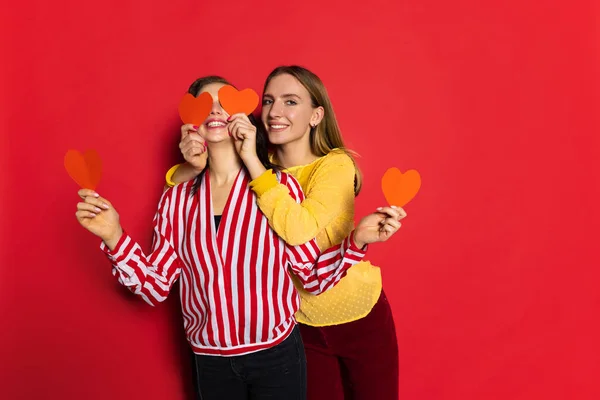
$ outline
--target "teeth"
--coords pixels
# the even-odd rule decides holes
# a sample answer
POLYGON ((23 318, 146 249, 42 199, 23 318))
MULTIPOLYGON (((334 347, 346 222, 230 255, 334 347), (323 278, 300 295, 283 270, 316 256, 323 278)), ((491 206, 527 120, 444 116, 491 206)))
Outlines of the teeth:
POLYGON ((271 128, 276 129, 283 129, 287 126, 285 125, 271 125, 271 128))
POLYGON ((208 127, 212 127, 225 126, 226 124, 222 122, 217 121, 213 121, 213 122, 208 123, 208 127))

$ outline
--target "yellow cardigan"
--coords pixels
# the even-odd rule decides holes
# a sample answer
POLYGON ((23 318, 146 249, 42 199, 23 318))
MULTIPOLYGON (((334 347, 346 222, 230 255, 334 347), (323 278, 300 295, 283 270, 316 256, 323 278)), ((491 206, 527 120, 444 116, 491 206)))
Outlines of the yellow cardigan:
MULTIPOLYGON (((260 209, 264 213, 275 232, 289 244, 295 245, 304 243, 316 237, 320 249, 324 250, 341 242, 354 228, 354 164, 350 157, 340 150, 335 150, 307 165, 293 167, 285 170, 298 180, 304 191, 305 199, 300 205, 291 198, 287 186, 279 184, 274 174, 269 170, 251 182, 250 186, 257 196, 260 209)), ((301 306, 295 317, 298 322, 313 326, 325 326, 341 324, 357 320, 367 315, 378 300, 382 287, 380 270, 366 260, 350 268, 345 277, 333 288, 317 296, 308 294, 295 279, 296 286, 301 298, 301 306)), ((167 173, 166 180, 169 185, 176 166, 167 173)))

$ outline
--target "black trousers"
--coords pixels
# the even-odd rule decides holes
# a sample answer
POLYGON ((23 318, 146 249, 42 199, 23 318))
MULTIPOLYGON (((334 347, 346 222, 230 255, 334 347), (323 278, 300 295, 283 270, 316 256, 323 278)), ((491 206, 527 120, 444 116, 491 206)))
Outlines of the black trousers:
POLYGON ((199 393, 199 399, 206 400, 260 400, 264 399, 277 400, 306 400, 306 361, 304 348, 298 327, 296 326, 290 336, 281 343, 268 349, 245 355, 231 357, 195 355, 196 386, 199 393))

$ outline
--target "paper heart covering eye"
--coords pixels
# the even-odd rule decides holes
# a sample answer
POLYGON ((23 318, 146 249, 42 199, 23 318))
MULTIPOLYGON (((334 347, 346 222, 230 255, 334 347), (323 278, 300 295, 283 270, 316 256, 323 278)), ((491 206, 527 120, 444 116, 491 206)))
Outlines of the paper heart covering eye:
POLYGON ((198 126, 204 122, 211 112, 213 104, 213 100, 211 94, 207 92, 203 92, 196 97, 189 93, 185 94, 179 104, 178 110, 181 119, 184 124, 190 124, 198 126))
POLYGON ((418 171, 414 170, 409 170, 403 173, 397 168, 393 167, 386 171, 382 178, 382 189, 385 197, 388 204, 400 207, 403 207, 414 198, 420 189, 421 185, 421 177, 418 171))
POLYGON ((219 100, 224 110, 230 115, 242 113, 249 115, 257 108, 259 100, 258 94, 253 90, 248 88, 240 91, 229 85, 225 85, 219 90, 218 94, 219 100))
POLYGON ((67 151, 64 158, 64 165, 66 170, 69 175, 81 188, 95 190, 101 178, 102 172, 102 162, 96 150, 88 150, 83 153, 72 149, 67 151))

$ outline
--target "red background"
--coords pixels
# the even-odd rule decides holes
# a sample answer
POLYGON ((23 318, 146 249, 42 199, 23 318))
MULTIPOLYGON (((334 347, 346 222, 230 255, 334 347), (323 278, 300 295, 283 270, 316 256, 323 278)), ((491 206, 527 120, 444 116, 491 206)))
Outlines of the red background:
POLYGON ((254 2, 171 0, 158 7, 145 0, 104 2, 24 1, 7 4, 2 12, 2 102, 1 169, 2 173, 0 305, 0 399, 190 399, 187 359, 176 295, 156 309, 131 296, 115 281, 97 240, 75 222, 76 189, 62 165, 66 150, 96 148, 104 160, 104 175, 98 191, 115 203, 125 227, 146 247, 151 243, 151 222, 167 167, 179 159, 177 103, 191 81, 210 72, 226 76, 239 86, 261 90, 264 78, 277 64, 303 64, 321 76, 328 88, 347 143, 362 155, 359 162, 366 178, 363 193, 357 198, 359 216, 384 203, 379 180, 388 167, 417 168, 424 179, 420 194, 406 207, 409 217, 393 242, 372 247, 369 258, 382 267, 385 287, 394 309, 401 355, 401 399, 600 399, 599 368, 598 219, 598 52, 597 13, 591 2, 371 0, 350 6, 348 1, 254 2))

